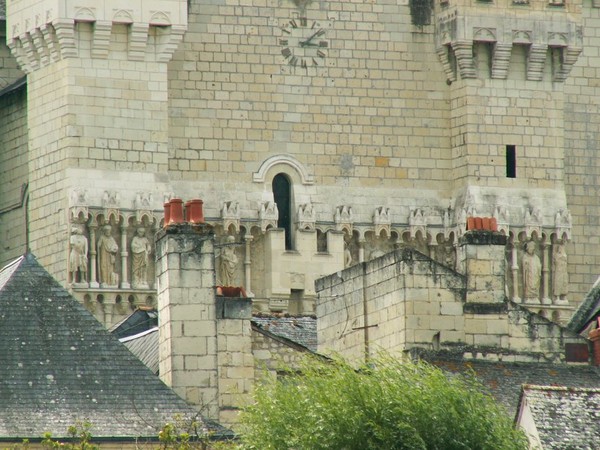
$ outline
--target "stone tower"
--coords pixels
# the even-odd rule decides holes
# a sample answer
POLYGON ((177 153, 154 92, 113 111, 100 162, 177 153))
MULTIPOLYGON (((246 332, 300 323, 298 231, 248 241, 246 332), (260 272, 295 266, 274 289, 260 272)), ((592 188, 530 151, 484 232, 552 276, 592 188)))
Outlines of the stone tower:
POLYGON ((523 295, 523 280, 519 269, 528 241, 542 264, 542 292, 532 303, 565 305, 558 286, 550 280, 561 277, 559 265, 552 258, 570 237, 571 218, 568 209, 565 185, 564 83, 583 48, 581 4, 561 1, 502 1, 440 2, 436 11, 436 49, 445 71, 450 91, 450 118, 455 208, 457 223, 480 212, 494 215, 504 233, 509 236, 508 259, 514 270, 508 277, 509 297, 518 301, 523 295))
MULTIPOLYGON (((90 226, 89 256, 95 257, 97 228, 107 224, 118 248, 114 255, 113 268, 115 275, 109 285, 129 287, 130 262, 125 259, 130 227, 137 225, 155 226, 147 200, 151 195, 162 197, 160 175, 167 171, 167 65, 187 26, 187 4, 185 0, 143 1, 131 5, 113 1, 54 1, 24 0, 7 4, 7 42, 20 67, 27 75, 28 96, 27 115, 29 134, 29 181, 30 201, 29 240, 31 249, 60 282, 67 282, 69 224, 90 226), (131 191, 131 197, 118 202, 123 190, 131 191), (132 210, 126 214, 120 211, 124 203, 132 210), (90 211, 89 205, 96 205, 97 211, 90 211)), ((96 288, 103 284, 95 270, 96 262, 92 258, 85 282, 96 288)))

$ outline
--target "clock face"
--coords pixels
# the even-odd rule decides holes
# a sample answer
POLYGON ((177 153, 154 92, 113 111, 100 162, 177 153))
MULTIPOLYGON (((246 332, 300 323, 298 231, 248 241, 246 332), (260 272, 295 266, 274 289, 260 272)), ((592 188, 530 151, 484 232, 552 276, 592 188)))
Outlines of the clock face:
POLYGON ((305 68, 323 66, 327 55, 328 42, 325 38, 326 31, 319 22, 302 17, 289 20, 281 29, 283 33, 279 40, 281 48, 281 53, 285 61, 289 66, 305 68))

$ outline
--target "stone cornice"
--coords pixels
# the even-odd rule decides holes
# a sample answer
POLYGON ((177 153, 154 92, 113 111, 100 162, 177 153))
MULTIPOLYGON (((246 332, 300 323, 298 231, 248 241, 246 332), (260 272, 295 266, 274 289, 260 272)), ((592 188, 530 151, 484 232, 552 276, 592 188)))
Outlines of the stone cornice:
POLYGON ((109 58, 111 50, 110 46, 112 33, 127 29, 127 41, 126 59, 132 61, 169 62, 187 27, 187 2, 183 0, 149 1, 139 1, 128 3, 126 10, 115 0, 98 3, 92 0, 74 1, 48 1, 22 0, 8 5, 7 18, 7 43, 23 71, 29 73, 62 59, 80 57, 99 59, 109 58), (86 33, 90 34, 91 46, 77 44, 78 36, 86 33), (82 24, 90 24, 89 28, 82 28, 82 24))
POLYGON ((438 13, 436 19, 436 51, 449 81, 454 81, 458 75, 450 70, 455 67, 462 79, 485 76, 476 72, 473 54, 473 47, 481 42, 492 45, 491 59, 492 63, 491 78, 498 79, 507 79, 510 60, 514 46, 527 46, 527 81, 542 81, 548 52, 552 53, 554 59, 552 81, 565 81, 582 50, 582 24, 580 16, 563 14, 554 11, 546 13, 538 12, 533 16, 505 16, 506 10, 495 13, 483 13, 479 11, 460 10, 456 7, 447 9, 438 13))

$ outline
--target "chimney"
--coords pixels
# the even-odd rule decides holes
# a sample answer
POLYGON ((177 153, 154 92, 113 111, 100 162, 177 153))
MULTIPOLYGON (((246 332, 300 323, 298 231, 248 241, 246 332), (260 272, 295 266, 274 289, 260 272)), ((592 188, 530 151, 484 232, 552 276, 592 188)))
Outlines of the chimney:
POLYGON ((496 218, 468 217, 467 222, 467 232, 459 239, 459 253, 458 270, 467 275, 467 288, 466 299, 467 303, 476 303, 493 304, 504 303, 505 297, 505 248, 507 240, 506 236, 497 232, 496 218))
POLYGON ((254 364, 251 341, 251 315, 252 303, 241 286, 236 289, 233 298, 221 288, 217 292, 215 268, 215 237, 212 227, 204 222, 201 200, 191 201, 186 204, 187 222, 183 222, 183 200, 174 198, 170 203, 170 223, 157 234, 156 253, 157 261, 159 324, 159 367, 161 379, 190 404, 196 405, 205 417, 216 420, 227 426, 236 425, 239 407, 249 400, 254 376, 254 364))

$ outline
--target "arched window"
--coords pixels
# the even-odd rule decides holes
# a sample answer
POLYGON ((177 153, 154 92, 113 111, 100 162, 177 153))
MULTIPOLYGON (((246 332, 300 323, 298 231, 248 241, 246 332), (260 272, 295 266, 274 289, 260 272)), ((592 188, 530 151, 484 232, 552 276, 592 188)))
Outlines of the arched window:
POLYGON ((279 214, 278 221, 278 227, 285 230, 285 246, 286 250, 292 250, 292 215, 291 182, 287 175, 280 173, 273 178, 272 185, 274 200, 277 206, 279 214))

